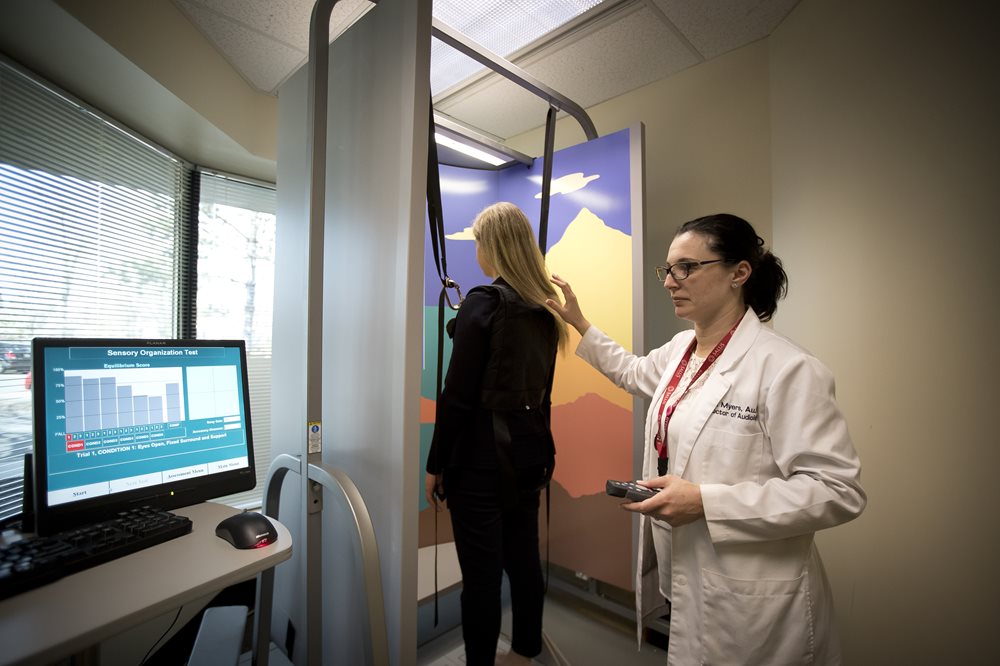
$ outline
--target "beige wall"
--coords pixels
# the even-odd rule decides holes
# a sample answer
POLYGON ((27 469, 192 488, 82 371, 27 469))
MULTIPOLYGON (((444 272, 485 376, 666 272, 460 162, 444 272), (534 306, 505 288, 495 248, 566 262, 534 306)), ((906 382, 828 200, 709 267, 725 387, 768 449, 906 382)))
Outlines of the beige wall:
POLYGON ((997 71, 996 8, 988 18, 985 3, 805 0, 770 38, 771 61, 774 240, 791 276, 791 291, 775 326, 805 344, 830 365, 863 462, 862 480, 869 494, 869 508, 858 521, 820 536, 819 542, 835 587, 848 664, 998 664, 1000 524, 1000 442, 991 418, 997 382, 997 266, 1000 91, 997 71))
POLYGON ((0 51, 44 78, 82 99, 85 103, 186 160, 204 167, 273 182, 276 170, 277 98, 254 90, 210 44, 170 0, 2 0, 3 19, 0 23, 0 51))
POLYGON ((276 158, 277 98, 253 89, 204 37, 173 3, 166 0, 145 0, 140 4, 132 0, 55 0, 60 5, 178 97, 194 108, 253 154, 272 160, 276 158))
MULTIPOLYGON (((684 222, 697 216, 718 212, 737 213, 754 223, 763 237, 770 239, 771 201, 770 184, 768 82, 768 50, 763 40, 586 110, 601 136, 642 122, 645 127, 645 173, 646 221, 644 263, 648 268, 663 263, 674 230, 684 222)), ((674 318, 664 292, 654 284, 646 289, 644 338, 647 349, 659 346, 685 325, 674 318)), ((558 120, 555 143, 557 149, 581 142, 585 137, 576 120, 570 117, 558 120)), ((542 155, 543 130, 536 130, 507 141, 510 146, 529 155, 542 155)), ((655 280, 650 269, 648 279, 655 280)))
MULTIPOLYGON (((1000 216, 1000 93, 995 4, 969 2, 804 0, 770 38, 587 110, 602 134, 641 121, 646 127, 647 261, 660 258, 676 223, 712 211, 738 212, 752 221, 787 264, 791 289, 776 318, 774 327, 812 350, 832 368, 838 380, 838 395, 862 459, 869 507, 859 520, 820 534, 818 540, 834 589, 847 665, 1000 663, 1000 643, 993 634, 1000 618, 1000 534, 1000 441, 990 421, 998 369, 996 266, 1000 216)), ((646 304, 646 341, 650 347, 679 327, 652 289, 646 304)), ((570 118, 559 124, 556 148, 582 141, 584 135, 570 118)), ((527 154, 541 154, 541 131, 532 131, 509 142, 527 154)))
POLYGON ((0 53, 82 101, 84 105, 113 119, 186 161, 211 169, 274 182, 276 169, 277 98, 254 91, 208 43, 170 0, 1 0, 0 5, 0 53))

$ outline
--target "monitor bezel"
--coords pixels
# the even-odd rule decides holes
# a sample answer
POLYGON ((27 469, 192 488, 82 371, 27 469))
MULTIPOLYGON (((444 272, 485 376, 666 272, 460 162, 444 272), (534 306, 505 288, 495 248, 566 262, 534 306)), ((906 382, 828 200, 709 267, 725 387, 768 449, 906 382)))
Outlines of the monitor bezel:
POLYGON ((33 469, 34 489, 35 531, 41 536, 112 517, 119 512, 138 506, 151 506, 167 510, 193 505, 216 498, 251 490, 256 486, 256 475, 250 405, 246 344, 244 340, 158 339, 146 338, 71 338, 35 337, 32 342, 33 469), (248 467, 175 481, 155 486, 106 495, 95 498, 50 506, 47 501, 48 494, 46 444, 46 400, 45 349, 69 346, 151 348, 180 347, 226 347, 239 349, 243 407, 246 423, 248 467))

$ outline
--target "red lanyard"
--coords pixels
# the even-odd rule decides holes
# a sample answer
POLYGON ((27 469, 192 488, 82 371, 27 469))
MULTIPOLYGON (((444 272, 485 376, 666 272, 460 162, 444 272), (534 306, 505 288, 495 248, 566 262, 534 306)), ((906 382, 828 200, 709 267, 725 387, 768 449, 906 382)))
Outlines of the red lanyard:
POLYGON ((742 319, 740 319, 719 342, 708 356, 677 400, 668 408, 667 401, 676 389, 684 373, 696 346, 697 340, 693 340, 681 360, 674 374, 665 388, 657 419, 658 428, 654 440, 654 445, 658 455, 660 474, 665 474, 666 462, 668 458, 668 448, 666 442, 667 428, 673 412, 688 391, 723 352, 742 319))

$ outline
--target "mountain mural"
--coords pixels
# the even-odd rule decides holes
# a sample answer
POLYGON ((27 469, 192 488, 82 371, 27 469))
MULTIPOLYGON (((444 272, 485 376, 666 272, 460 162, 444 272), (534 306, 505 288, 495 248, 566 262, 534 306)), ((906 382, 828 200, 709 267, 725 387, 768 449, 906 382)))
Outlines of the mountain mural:
POLYGON ((604 492, 607 479, 628 479, 632 478, 632 412, 610 403, 597 394, 588 394, 567 405, 553 405, 552 428, 557 452, 554 479, 560 483, 571 498, 604 492))
MULTIPOLYGON (((631 589, 633 515, 621 511, 618 500, 603 493, 608 478, 628 479, 633 477, 633 399, 574 354, 580 336, 572 329, 566 352, 558 356, 552 396, 552 426, 556 447, 556 465, 550 489, 549 554, 553 563, 622 588, 631 589)), ((630 351, 633 338, 633 238, 632 234, 630 136, 627 129, 555 152, 553 160, 553 182, 546 255, 547 269, 570 282, 588 319, 630 351)), ((530 166, 488 171, 441 167, 444 216, 449 275, 467 290, 486 281, 475 259, 475 246, 466 230, 478 211, 497 200, 507 200, 521 207, 538 230, 538 193, 542 178, 542 160, 530 166)), ((424 468, 434 429, 440 283, 427 234, 425 247, 423 372, 421 378, 420 429, 420 498, 419 542, 421 547, 435 543, 435 522, 438 542, 453 540, 448 512, 434 513, 423 496, 424 468)), ((442 353, 446 370, 452 342, 445 336, 442 353)), ((545 552, 545 508, 540 517, 545 552)), ((456 314, 447 309, 445 320, 456 314)))
MULTIPOLYGON (((584 313, 591 322, 627 349, 631 349, 632 333, 632 237, 608 226, 587 208, 583 208, 569 225, 561 238, 551 248, 545 258, 549 271, 567 280, 578 298, 584 313)), ((559 359, 553 390, 553 404, 566 404, 588 393, 600 395, 610 402, 631 410, 632 398, 615 386, 573 353, 559 359)), ((569 350, 575 349, 580 337, 573 330, 569 350)))
POLYGON ((607 495, 603 491, 599 494, 571 497, 559 483, 553 482, 550 486, 550 510, 546 527, 544 506, 540 512, 540 537, 543 560, 545 556, 545 541, 548 534, 549 557, 552 562, 571 570, 627 590, 635 589, 632 577, 632 531, 633 515, 620 508, 621 500, 607 495))

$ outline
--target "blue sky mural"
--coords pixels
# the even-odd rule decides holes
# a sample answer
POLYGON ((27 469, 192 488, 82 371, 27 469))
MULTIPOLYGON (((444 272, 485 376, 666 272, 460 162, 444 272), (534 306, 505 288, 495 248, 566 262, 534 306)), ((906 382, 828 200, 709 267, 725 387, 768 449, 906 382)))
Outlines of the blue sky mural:
MULTIPOLYGON (((587 208, 610 227, 630 235, 630 204, 620 193, 629 191, 629 131, 624 130, 558 151, 553 158, 553 182, 546 246, 553 246, 582 208, 587 208)), ((444 240, 449 275, 460 284, 464 294, 474 286, 488 282, 476 264, 474 242, 457 238, 472 222, 480 210, 497 201, 509 201, 521 207, 530 219, 537 234, 540 213, 543 160, 537 158, 531 167, 517 164, 498 171, 441 166, 440 173, 445 234, 452 237, 444 240)), ((441 286, 436 270, 428 230, 425 224, 424 304, 436 307, 441 286)))

